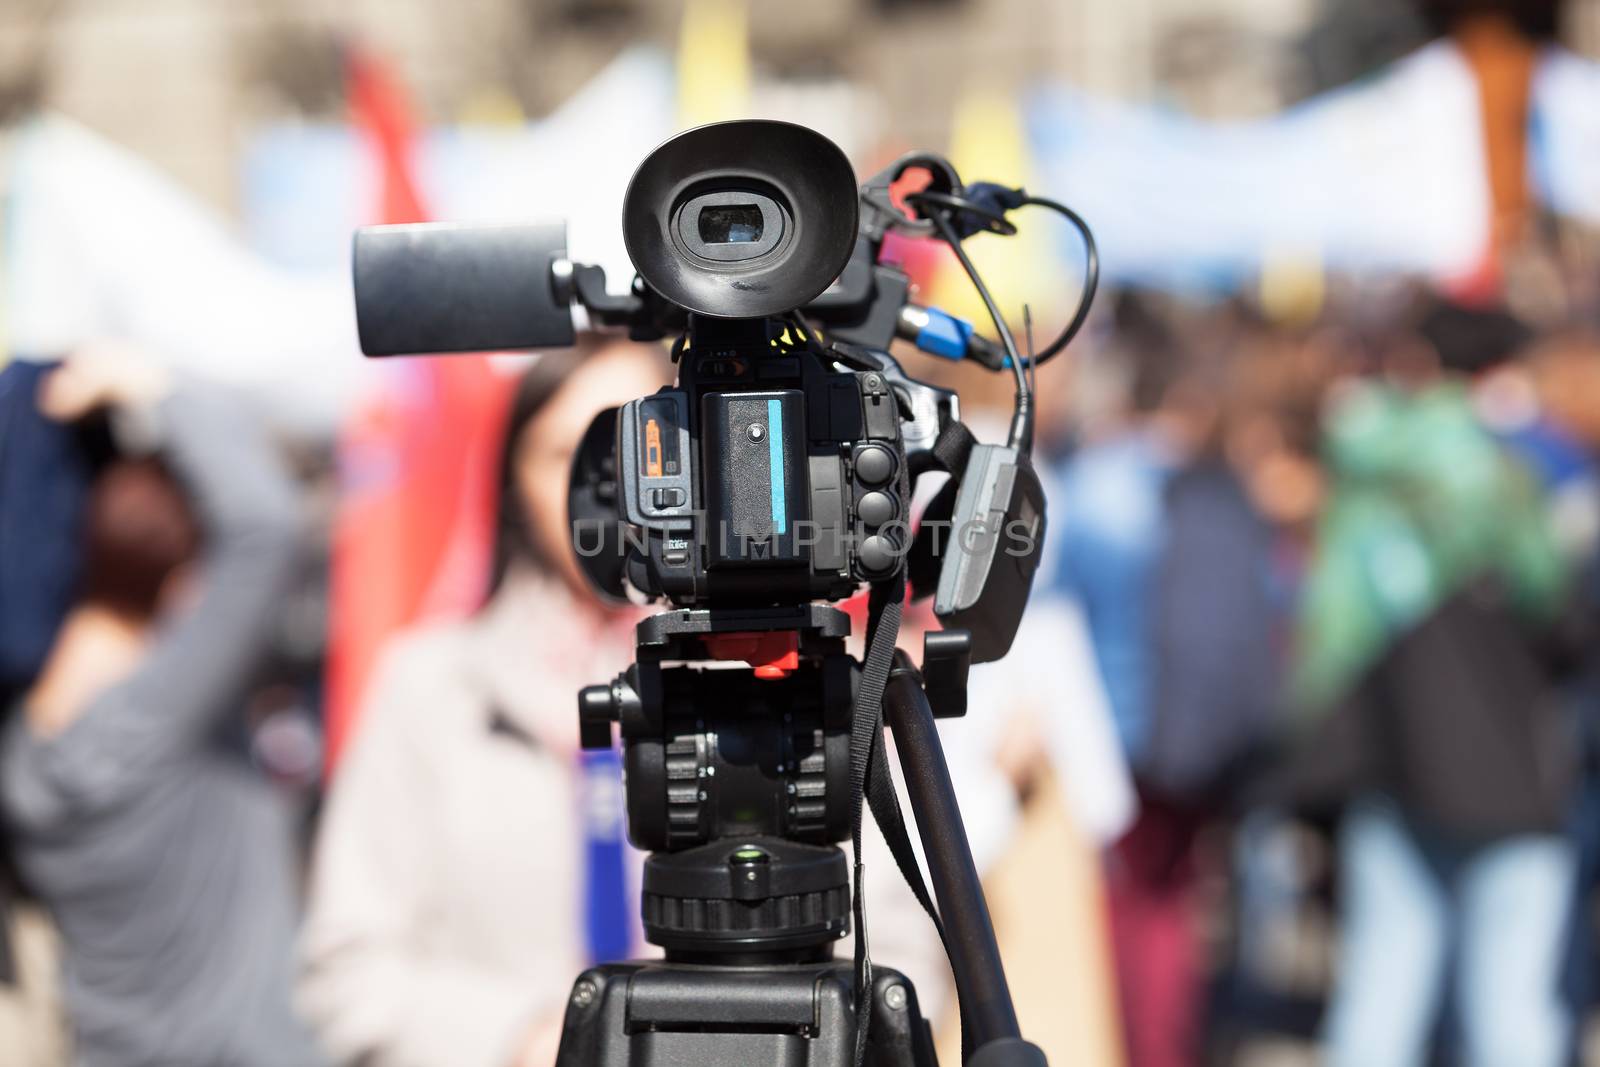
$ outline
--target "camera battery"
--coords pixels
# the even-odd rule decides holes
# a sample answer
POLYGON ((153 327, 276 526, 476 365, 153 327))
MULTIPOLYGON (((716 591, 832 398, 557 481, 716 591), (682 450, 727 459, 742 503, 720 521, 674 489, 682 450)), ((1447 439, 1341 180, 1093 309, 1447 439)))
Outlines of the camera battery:
POLYGON ((701 439, 708 567, 790 565, 806 559, 799 542, 809 518, 803 394, 797 390, 709 393, 703 399, 701 439))

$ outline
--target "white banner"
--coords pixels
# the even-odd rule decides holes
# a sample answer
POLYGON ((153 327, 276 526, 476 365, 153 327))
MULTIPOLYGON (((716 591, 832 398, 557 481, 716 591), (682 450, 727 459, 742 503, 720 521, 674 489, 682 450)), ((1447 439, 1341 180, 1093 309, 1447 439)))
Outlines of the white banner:
POLYGON ((1051 194, 1071 204, 1091 222, 1102 245, 1104 270, 1113 280, 1230 285, 1258 273, 1265 258, 1296 252, 1334 270, 1404 271, 1444 278, 1471 270, 1486 249, 1490 213, 1477 87, 1471 71, 1452 46, 1437 42, 1368 80, 1340 89, 1267 119, 1233 123, 1204 122, 1176 113, 1097 101, 1066 87, 1036 95, 1029 116, 1036 161, 1051 194))

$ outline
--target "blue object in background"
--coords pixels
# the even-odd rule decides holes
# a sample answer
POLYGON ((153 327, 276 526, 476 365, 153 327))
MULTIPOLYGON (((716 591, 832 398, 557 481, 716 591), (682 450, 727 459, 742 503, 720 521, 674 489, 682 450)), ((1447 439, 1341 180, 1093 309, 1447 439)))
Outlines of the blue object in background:
POLYGON ((591 963, 627 959, 632 951, 633 904, 628 894, 620 755, 614 749, 581 752, 582 770, 581 816, 584 822, 585 926, 588 958, 591 963))
POLYGON ((17 360, 0 368, 0 689, 16 691, 27 686, 38 673, 70 605, 79 575, 80 522, 96 461, 79 430, 52 421, 39 412, 34 400, 40 383, 55 365, 17 360))
POLYGON ((1150 598, 1163 540, 1164 491, 1170 468, 1157 443, 1144 433, 1131 432, 1086 446, 1068 459, 1060 477, 1061 500, 1053 509, 1058 586, 1082 605, 1093 650, 1125 754, 1133 764, 1142 759, 1149 732, 1149 681, 1154 669, 1150 598))

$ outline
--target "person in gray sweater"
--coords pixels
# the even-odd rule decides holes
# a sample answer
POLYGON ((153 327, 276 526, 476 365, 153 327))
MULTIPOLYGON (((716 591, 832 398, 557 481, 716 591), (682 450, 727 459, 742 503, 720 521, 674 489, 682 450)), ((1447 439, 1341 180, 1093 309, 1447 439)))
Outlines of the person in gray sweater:
POLYGON ((0 811, 20 875, 52 912, 62 937, 64 994, 78 1063, 86 1067, 307 1067, 321 1062, 313 1042, 291 1010, 292 948, 296 924, 293 839, 289 814, 238 743, 242 697, 267 646, 275 610, 295 569, 300 523, 293 488, 259 431, 223 393, 169 378, 119 351, 72 359, 41 386, 40 405, 49 415, 70 420, 106 408, 160 442, 158 460, 118 460, 96 481, 87 506, 84 584, 37 681, 7 717, 0 740, 0 811))

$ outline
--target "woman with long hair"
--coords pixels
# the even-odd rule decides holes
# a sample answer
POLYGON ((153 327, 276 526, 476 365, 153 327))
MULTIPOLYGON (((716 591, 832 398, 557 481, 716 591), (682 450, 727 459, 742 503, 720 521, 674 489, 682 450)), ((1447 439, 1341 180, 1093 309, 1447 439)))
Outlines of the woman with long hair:
POLYGON ((491 593, 479 613, 466 620, 421 628, 394 641, 377 670, 356 736, 333 784, 318 843, 303 941, 302 1006, 337 1062, 375 1067, 510 1067, 553 1063, 569 983, 589 961, 629 954, 633 923, 621 831, 621 784, 613 762, 580 751, 575 697, 580 687, 609 679, 632 659, 634 611, 607 608, 587 589, 573 549, 565 510, 568 469, 577 443, 597 410, 652 392, 665 381, 665 361, 658 350, 618 342, 581 357, 565 352, 543 354, 521 381, 508 419, 498 488, 500 518, 491 593))

